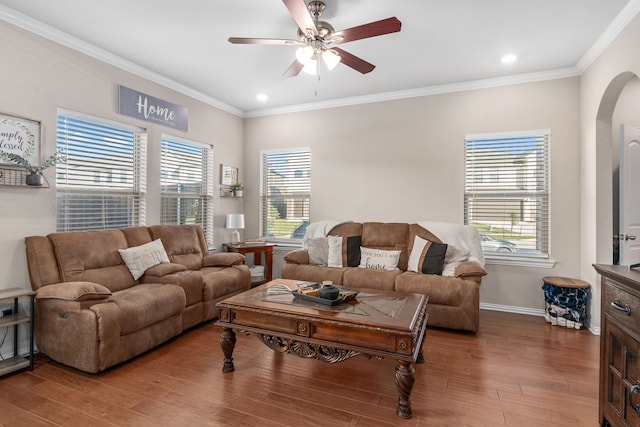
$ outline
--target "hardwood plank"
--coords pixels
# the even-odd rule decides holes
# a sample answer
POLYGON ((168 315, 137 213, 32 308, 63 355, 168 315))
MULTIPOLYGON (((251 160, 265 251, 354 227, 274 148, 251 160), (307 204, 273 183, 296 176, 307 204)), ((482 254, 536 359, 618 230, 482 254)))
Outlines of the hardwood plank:
POLYGON ((550 325, 539 317, 486 311, 482 310, 480 331, 476 334, 433 328, 428 330, 424 347, 425 363, 415 366, 415 383, 411 397, 414 418, 402 421, 395 413, 397 394, 394 381, 395 360, 369 359, 359 356, 337 364, 330 364, 273 352, 253 336, 238 333, 234 357, 236 372, 225 374, 221 372, 223 356, 219 343, 221 330, 210 322, 190 330, 159 347, 130 361, 98 374, 87 374, 51 361, 42 354, 37 357, 35 371, 23 371, 0 379, 0 425, 68 426, 175 425, 204 426, 422 426, 512 426, 523 427, 559 424, 592 427, 597 426, 599 338, 584 330, 574 330, 550 325))

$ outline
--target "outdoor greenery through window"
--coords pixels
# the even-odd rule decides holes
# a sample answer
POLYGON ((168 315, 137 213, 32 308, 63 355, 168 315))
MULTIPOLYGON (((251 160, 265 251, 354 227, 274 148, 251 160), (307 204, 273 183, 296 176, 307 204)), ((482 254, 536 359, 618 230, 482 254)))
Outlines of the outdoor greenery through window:
POLYGON ((180 140, 174 137, 163 136, 161 140, 161 224, 198 225, 202 227, 209 247, 213 247, 213 151, 212 146, 196 142, 180 140))
POLYGON ((261 177, 261 231, 263 236, 271 241, 301 241, 309 223, 309 214, 311 190, 311 154, 309 148, 262 152, 261 177))
POLYGON ((534 257, 548 257, 549 249, 549 146, 550 130, 519 133, 471 135, 465 137, 466 147, 465 154, 465 194, 464 199, 465 223, 476 227, 481 233, 483 249, 486 255, 512 255, 534 257))
POLYGON ((145 225, 146 184, 146 135, 142 129, 84 115, 60 110, 58 117, 57 132, 57 150, 66 154, 67 162, 58 166, 56 182, 57 194, 57 231, 68 231, 92 229, 109 229, 145 225))

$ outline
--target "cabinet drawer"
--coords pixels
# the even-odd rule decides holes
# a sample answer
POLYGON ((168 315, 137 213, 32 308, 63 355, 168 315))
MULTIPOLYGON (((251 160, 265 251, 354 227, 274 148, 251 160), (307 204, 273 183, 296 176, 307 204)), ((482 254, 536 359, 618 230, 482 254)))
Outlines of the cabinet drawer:
POLYGON ((640 330, 640 303, 638 297, 627 292, 613 285, 609 279, 605 279, 603 288, 604 296, 603 300, 605 313, 611 316, 617 320, 619 324, 631 330, 636 331, 640 330), (615 308, 614 305, 627 311, 615 308))

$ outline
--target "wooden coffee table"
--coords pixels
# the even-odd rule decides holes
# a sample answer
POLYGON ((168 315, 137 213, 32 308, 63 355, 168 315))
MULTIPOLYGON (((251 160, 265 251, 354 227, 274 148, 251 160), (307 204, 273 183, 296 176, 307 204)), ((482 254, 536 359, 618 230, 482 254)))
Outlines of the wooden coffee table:
POLYGON ((265 344, 274 351, 335 363, 358 355, 373 356, 379 358, 390 357, 398 360, 395 370, 395 381, 399 395, 397 413, 402 418, 412 417, 410 395, 415 380, 413 363, 422 361, 422 348, 427 322, 427 299, 426 295, 361 289, 356 299, 333 306, 329 306, 296 298, 289 294, 272 295, 266 292, 272 285, 285 284, 293 290, 300 281, 277 279, 227 299, 218 303, 219 317, 216 324, 224 328, 220 341, 224 355, 223 372, 231 372, 235 370, 232 356, 236 340, 234 329, 253 333, 265 344))

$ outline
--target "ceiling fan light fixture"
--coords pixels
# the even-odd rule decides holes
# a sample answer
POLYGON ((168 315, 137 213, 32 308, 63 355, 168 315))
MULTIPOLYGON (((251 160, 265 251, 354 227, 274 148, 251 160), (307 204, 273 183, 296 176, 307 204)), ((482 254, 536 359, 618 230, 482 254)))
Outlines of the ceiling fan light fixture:
POLYGON ((301 64, 306 65, 312 60, 314 54, 314 50, 312 46, 307 45, 302 47, 301 47, 296 50, 296 58, 301 64))
POLYGON ((317 65, 318 61, 315 59, 311 59, 306 63, 302 69, 303 72, 310 75, 316 75, 317 73, 317 65))
POLYGON ((323 59, 326 65, 329 70, 333 70, 340 62, 341 59, 339 54, 335 51, 331 49, 327 50, 325 50, 322 54, 323 59))

